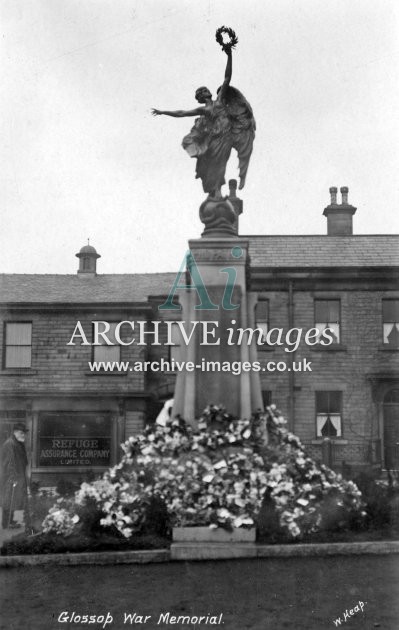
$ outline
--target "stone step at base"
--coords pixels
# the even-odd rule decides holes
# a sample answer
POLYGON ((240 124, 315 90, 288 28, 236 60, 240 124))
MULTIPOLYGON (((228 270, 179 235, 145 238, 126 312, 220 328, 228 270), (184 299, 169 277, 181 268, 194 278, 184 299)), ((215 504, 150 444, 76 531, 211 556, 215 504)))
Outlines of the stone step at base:
POLYGON ((219 542, 215 543, 211 542, 195 542, 191 543, 183 542, 173 542, 170 551, 172 560, 204 560, 242 558, 253 558, 257 556, 258 552, 256 543, 219 542))

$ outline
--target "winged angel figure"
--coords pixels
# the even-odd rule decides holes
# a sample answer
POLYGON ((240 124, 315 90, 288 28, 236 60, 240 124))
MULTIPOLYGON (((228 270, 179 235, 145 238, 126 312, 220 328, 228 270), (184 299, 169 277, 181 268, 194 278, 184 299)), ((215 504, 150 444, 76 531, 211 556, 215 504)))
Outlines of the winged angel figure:
POLYGON ((195 93, 195 98, 201 105, 191 110, 180 110, 172 111, 152 109, 153 116, 164 115, 178 118, 183 117, 198 116, 190 132, 183 139, 182 145, 190 157, 196 158, 196 178, 201 178, 204 192, 208 193, 209 198, 217 199, 222 197, 221 188, 225 181, 225 174, 227 163, 233 148, 237 151, 239 162, 239 189, 244 188, 248 167, 252 151, 256 125, 251 106, 241 92, 230 85, 232 74, 232 49, 237 42, 234 31, 223 27, 217 31, 216 37, 227 56, 227 62, 223 84, 217 89, 217 98, 213 101, 211 91, 206 87, 199 87, 195 93), (228 33, 231 37, 230 42, 226 43, 221 39, 221 31, 228 33))

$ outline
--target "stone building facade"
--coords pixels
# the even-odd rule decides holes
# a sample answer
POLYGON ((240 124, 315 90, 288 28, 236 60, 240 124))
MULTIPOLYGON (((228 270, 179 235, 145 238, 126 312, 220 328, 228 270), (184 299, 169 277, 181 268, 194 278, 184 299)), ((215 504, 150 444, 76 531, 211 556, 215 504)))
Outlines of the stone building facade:
MULTIPOLYGON (((289 358, 299 367, 305 358, 311 362, 311 372, 295 370, 262 374, 262 386, 266 398, 275 401, 289 419, 291 430, 300 436, 310 452, 321 459, 325 437, 332 441, 332 466, 358 468, 366 467, 399 469, 399 463, 399 238, 395 235, 353 235, 352 218, 357 209, 347 203, 347 188, 342 188, 342 204, 336 202, 336 189, 331 189, 331 203, 324 211, 328 224, 327 236, 251 236, 251 287, 267 305, 268 327, 282 326, 288 329, 317 327, 321 329, 327 325, 336 333, 332 345, 301 345, 289 358)), ((259 354, 276 361, 287 361, 287 354, 284 349, 275 346, 261 350, 259 354)))
MULTIPOLYGON (((352 222, 356 209, 348 203, 345 187, 338 205, 335 189, 331 189, 331 204, 323 211, 327 219, 327 234, 314 236, 244 236, 249 242, 248 288, 258 296, 254 321, 265 333, 273 328, 309 330, 314 327, 332 329, 334 342, 330 345, 300 343, 295 352, 285 352, 286 345, 264 344, 258 347, 258 358, 262 365, 270 364, 271 369, 260 373, 264 404, 276 403, 289 420, 289 425, 316 458, 322 458, 327 444, 334 468, 399 469, 399 237, 395 235, 353 235, 352 222)), ((3 274, 0 278, 0 325, 4 339, 0 347, 0 428, 2 441, 16 422, 24 420, 30 428, 28 444, 33 478, 49 485, 65 475, 83 478, 89 470, 96 473, 119 460, 123 440, 154 420, 164 401, 173 395, 176 374, 172 371, 91 370, 88 363, 95 361, 143 362, 178 357, 178 349, 165 345, 165 330, 162 326, 158 344, 129 344, 129 326, 120 329, 122 344, 92 346, 94 320, 109 322, 111 337, 115 326, 120 321, 153 322, 162 318, 177 320, 179 313, 159 311, 176 277, 176 273, 103 275, 97 272, 98 252, 88 244, 78 252, 79 268, 76 275, 3 274), (75 331, 77 344, 69 344, 75 331), (91 345, 80 344, 85 337, 91 345)))
MULTIPOLYGON (((76 275, 3 275, 1 279, 1 324, 3 339, 0 351, 0 420, 1 442, 7 437, 16 422, 24 421, 29 429, 28 445, 33 478, 55 484, 63 473, 80 478, 90 470, 96 473, 117 462, 121 454, 120 445, 126 437, 141 430, 148 418, 154 417, 162 406, 162 401, 172 394, 175 376, 172 372, 156 376, 148 372, 91 370, 88 362, 99 361, 142 362, 151 357, 151 346, 127 345, 123 346, 81 345, 82 337, 75 336, 75 345, 68 345, 79 321, 81 330, 88 341, 92 340, 94 321, 117 322, 125 320, 148 322, 157 317, 158 293, 163 293, 174 279, 174 274, 150 274, 100 275, 96 273, 96 253, 93 247, 87 246, 80 251, 80 269, 76 275)), ((169 347, 154 348, 154 355, 169 358, 169 347)), ((122 328, 121 337, 123 342, 128 332, 122 328)))

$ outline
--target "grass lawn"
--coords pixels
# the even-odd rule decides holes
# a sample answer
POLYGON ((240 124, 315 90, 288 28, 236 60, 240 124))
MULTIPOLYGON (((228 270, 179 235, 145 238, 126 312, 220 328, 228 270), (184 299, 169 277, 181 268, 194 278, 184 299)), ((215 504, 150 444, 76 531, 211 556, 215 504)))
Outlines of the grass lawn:
POLYGON ((320 630, 336 627, 332 620, 342 617, 341 627, 347 628, 397 630, 399 626, 399 556, 370 556, 298 558, 175 563, 105 567, 34 567, 2 569, 0 574, 1 612, 0 628, 6 630, 50 630, 78 628, 101 628, 102 624, 60 623, 57 619, 61 612, 97 615, 111 613, 114 622, 106 627, 110 630, 120 630, 124 628, 173 628, 197 630, 216 626, 157 623, 160 613, 170 612, 175 615, 223 615, 221 627, 225 630, 283 630, 287 628, 298 630, 320 630), (146 624, 124 624, 124 612, 151 615, 146 624), (356 613, 345 622, 343 614, 346 609, 352 609, 360 600, 365 603, 364 612, 356 613))

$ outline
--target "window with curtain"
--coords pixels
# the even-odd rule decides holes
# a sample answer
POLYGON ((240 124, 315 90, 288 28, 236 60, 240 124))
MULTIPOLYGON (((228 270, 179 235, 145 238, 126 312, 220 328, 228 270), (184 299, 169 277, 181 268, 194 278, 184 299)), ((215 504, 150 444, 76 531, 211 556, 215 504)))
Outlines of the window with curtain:
POLYGON ((315 308, 315 327, 320 330, 319 341, 323 331, 328 328, 329 329, 329 333, 333 338, 333 343, 338 344, 341 342, 341 333, 340 300, 336 299, 332 300, 316 299, 314 304, 315 308))
POLYGON ((31 368, 32 343, 32 322, 7 322, 5 325, 5 353, 4 368, 31 368))
POLYGON ((316 435, 321 438, 326 437, 342 437, 342 391, 318 391, 316 394, 316 435))
POLYGON ((383 321, 383 343, 393 348, 399 348, 399 300, 389 299, 385 299, 382 301, 383 321))

